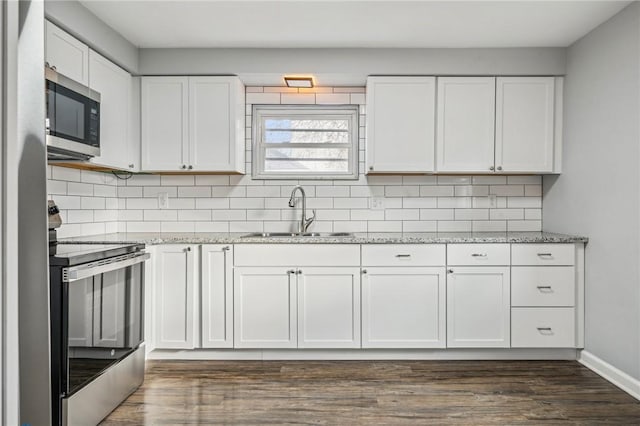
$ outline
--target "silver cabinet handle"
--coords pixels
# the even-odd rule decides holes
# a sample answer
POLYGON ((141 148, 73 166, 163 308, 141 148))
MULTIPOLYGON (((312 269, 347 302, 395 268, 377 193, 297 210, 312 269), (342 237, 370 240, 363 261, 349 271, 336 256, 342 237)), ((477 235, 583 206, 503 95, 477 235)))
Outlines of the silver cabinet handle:
POLYGON ((552 287, 550 286, 537 286, 537 289, 541 291, 546 290, 551 291, 552 289, 552 287))
POLYGON ((129 164, 129 166, 128 164, 129 168, 134 168, 134 164, 129 164))
POLYGON ((553 333, 552 328, 550 327, 537 327, 537 329, 541 334, 546 335, 552 335, 553 333))
POLYGON ((296 273, 299 275, 303 274, 302 273, 302 270, 298 269, 296 273))
POLYGON ((186 169, 186 165, 181 165, 180 169, 181 168, 182 169, 186 169))
POLYGON ((496 170, 495 169, 494 166, 490 166, 489 170, 492 171, 496 170))
POLYGON ((448 269, 447 272, 450 273, 454 273, 454 270, 452 269, 448 269))
POLYGON ((50 68, 50 64, 47 60, 45 63, 45 66, 48 68, 50 68))
POLYGON ((411 256, 411 254, 398 254, 394 257, 399 258, 410 258, 411 256))
POLYGON ((474 253, 470 256, 475 257, 487 257, 489 256, 485 253, 474 253))
POLYGON ((367 274, 368 273, 367 269, 363 269, 362 272, 362 274, 367 274))
POLYGON ((222 246, 222 251, 229 251, 230 249, 230 247, 228 246, 224 246, 223 248, 222 246))
POLYGON ((553 257, 553 254, 551 253, 537 253, 537 256, 542 257, 553 257))
POLYGON ((57 69, 56 66, 51 66, 51 69, 55 71, 57 69))
POLYGON ((191 250, 191 247, 187 247, 186 250, 188 252, 192 251, 191 250))
POLYGON ((503 169, 502 166, 498 166, 497 169, 499 171, 501 171, 503 169))
POLYGON ((370 171, 373 171, 374 169, 373 165, 372 167, 371 165, 369 168, 370 171))
POLYGON ((297 272, 294 270, 287 270, 287 274, 294 274, 297 272))
POLYGON ((193 167, 194 166, 190 165, 189 164, 188 169, 192 170, 190 169, 193 169, 193 167))

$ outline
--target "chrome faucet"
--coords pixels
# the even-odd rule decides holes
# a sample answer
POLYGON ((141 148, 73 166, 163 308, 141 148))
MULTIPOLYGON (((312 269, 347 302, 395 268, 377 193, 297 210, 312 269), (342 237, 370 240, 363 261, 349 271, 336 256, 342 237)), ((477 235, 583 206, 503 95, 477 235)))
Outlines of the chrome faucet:
POLYGON ((311 218, 306 218, 306 194, 302 186, 298 185, 292 191, 290 199, 288 205, 293 208, 296 204, 295 201, 295 197, 296 191, 300 190, 302 201, 302 206, 301 219, 298 225, 298 233, 302 233, 306 232, 310 225, 312 224, 316 217, 316 212, 317 211, 313 210, 313 214, 311 218))

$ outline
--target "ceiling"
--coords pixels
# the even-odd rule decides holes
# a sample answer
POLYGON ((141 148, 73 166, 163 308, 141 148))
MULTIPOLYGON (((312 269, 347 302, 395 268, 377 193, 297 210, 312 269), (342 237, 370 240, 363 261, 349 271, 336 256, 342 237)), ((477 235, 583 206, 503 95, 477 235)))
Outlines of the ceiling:
POLYGON ((136 46, 143 48, 184 47, 247 48, 449 48, 518 47, 563 47, 568 46, 625 7, 631 1, 465 1, 297 0, 172 1, 80 0, 83 5, 136 46))

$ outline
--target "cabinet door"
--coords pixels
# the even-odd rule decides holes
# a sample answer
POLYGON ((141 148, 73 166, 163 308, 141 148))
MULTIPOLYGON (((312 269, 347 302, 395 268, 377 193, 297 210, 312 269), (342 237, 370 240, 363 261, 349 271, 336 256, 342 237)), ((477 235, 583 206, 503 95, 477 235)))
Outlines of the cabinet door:
POLYGON ((436 146, 437 156, 437 172, 466 172, 491 173, 494 167, 494 136, 495 114, 495 77, 438 77, 437 128, 436 146))
POLYGON ((446 319, 445 315, 446 295, 445 268, 403 268, 395 267, 381 268, 363 269, 362 282, 362 348, 443 348, 446 344, 446 319))
POLYGON ((454 267, 447 275, 447 347, 510 347, 510 278, 509 267, 454 267))
POLYGON ((155 346, 159 348, 174 349, 194 349, 194 282, 196 275, 196 263, 193 255, 198 246, 182 245, 157 246, 155 253, 156 257, 154 263, 156 270, 154 274, 155 280, 154 284, 156 301, 155 308, 155 346))
POLYGON ((497 170, 508 172, 553 172, 554 137, 554 106, 555 100, 554 77, 498 77, 496 92, 496 153, 495 163, 497 170))
POLYGON ((360 268, 307 267, 297 269, 298 285, 298 348, 360 348, 360 268))
POLYGON ((58 72, 86 86, 89 85, 89 47, 50 22, 45 21, 45 61, 58 72))
POLYGON ((236 77, 189 77, 189 158, 188 167, 195 171, 236 172, 244 172, 244 93, 243 86, 236 77))
POLYGON ((435 77, 368 77, 367 84, 366 168, 367 173, 386 172, 430 172, 434 170, 435 106, 435 77))
POLYGON ((91 347, 93 343, 92 336, 93 330, 92 326, 93 304, 93 277, 90 277, 70 283, 68 285, 68 347, 91 347))
POLYGON ((181 171, 186 170, 188 159, 188 77, 143 77, 142 81, 141 94, 141 108, 142 112, 141 121, 141 133, 142 171, 181 171))
POLYGON ((233 346, 233 256, 231 247, 223 245, 201 245, 202 280, 201 287, 201 313, 202 317, 201 328, 201 347, 206 348, 229 348, 233 346))
POLYGON ((90 67, 89 86, 101 94, 100 145, 100 156, 91 159, 91 163, 116 169, 131 170, 134 165, 129 157, 130 132, 129 128, 131 115, 130 108, 132 78, 129 73, 95 52, 91 50, 89 54, 89 63, 90 67))
POLYGON ((93 318, 93 347, 99 347, 120 348, 125 346, 125 320, 126 316, 125 307, 126 278, 127 271, 121 269, 103 274, 95 277, 94 283, 93 318))
POLYGON ((234 348, 297 348, 296 287, 296 275, 293 269, 278 267, 242 267, 234 269, 234 348))

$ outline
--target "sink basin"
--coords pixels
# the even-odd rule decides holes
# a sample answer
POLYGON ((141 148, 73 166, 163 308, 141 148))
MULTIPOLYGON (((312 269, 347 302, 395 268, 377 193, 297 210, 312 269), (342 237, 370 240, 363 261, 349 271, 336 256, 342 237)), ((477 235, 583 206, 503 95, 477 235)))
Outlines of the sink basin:
POLYGON ((353 237, 352 233, 343 232, 329 233, 285 233, 276 232, 272 233, 252 233, 244 235, 240 238, 298 238, 321 237, 331 238, 342 237, 344 238, 353 237))

